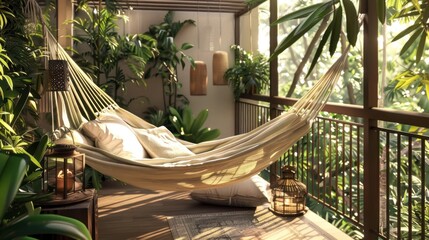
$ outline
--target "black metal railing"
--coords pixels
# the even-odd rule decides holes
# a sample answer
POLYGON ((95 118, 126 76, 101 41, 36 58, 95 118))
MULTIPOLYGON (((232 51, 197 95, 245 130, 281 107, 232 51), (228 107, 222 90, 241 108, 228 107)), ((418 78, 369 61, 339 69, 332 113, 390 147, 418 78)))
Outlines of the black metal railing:
POLYGON ((380 144, 380 206, 380 235, 385 239, 429 239, 429 183, 428 179, 429 169, 429 137, 419 134, 403 132, 384 128, 377 128, 380 144))
MULTIPOLYGON (((353 225, 354 232, 363 232, 364 225, 363 216, 365 204, 374 204, 370 202, 364 202, 364 135, 363 124, 359 123, 362 119, 342 116, 343 120, 324 117, 320 117, 315 120, 309 133, 293 145, 276 164, 280 167, 270 168, 278 171, 270 174, 280 175, 281 165, 294 165, 297 169, 297 179, 306 184, 312 206, 318 209, 322 208, 324 213, 329 212, 335 219, 343 219, 353 225)), ((372 201, 379 201, 380 207, 379 213, 374 213, 372 217, 379 217, 380 222, 379 237, 383 239, 429 239, 429 167, 429 137, 419 134, 415 134, 392 130, 385 128, 374 128, 378 135, 380 149, 378 158, 380 163, 379 179, 380 183, 379 198, 372 201)), ((238 102, 237 107, 237 133, 244 133, 268 121, 270 114, 269 108, 250 102, 238 102)), ((364 235, 354 234, 356 238, 364 235)))

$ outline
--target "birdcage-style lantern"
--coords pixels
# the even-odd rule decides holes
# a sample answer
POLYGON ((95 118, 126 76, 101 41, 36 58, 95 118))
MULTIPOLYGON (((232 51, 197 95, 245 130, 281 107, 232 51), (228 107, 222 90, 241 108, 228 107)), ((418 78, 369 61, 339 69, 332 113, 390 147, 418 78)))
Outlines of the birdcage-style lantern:
POLYGON ((85 178, 84 174, 85 166, 85 155, 74 150, 77 146, 64 144, 57 144, 48 150, 47 154, 45 154, 43 164, 43 182, 42 187, 45 192, 54 192, 53 200, 63 200, 67 199, 72 200, 76 198, 80 198, 79 193, 85 192, 85 185, 84 187, 85 178))
POLYGON ((270 210, 277 214, 285 216, 294 216, 304 214, 306 211, 306 201, 307 189, 305 185, 295 179, 295 168, 292 166, 284 166, 282 169, 282 177, 278 179, 276 183, 272 189, 272 199, 271 203, 270 210))

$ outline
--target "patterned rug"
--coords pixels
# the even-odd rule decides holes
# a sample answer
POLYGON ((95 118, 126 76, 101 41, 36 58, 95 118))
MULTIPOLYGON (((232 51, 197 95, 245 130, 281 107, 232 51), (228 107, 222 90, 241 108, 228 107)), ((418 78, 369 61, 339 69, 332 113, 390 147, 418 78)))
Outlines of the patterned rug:
POLYGON ((191 239, 218 240, 247 239, 260 239, 260 236, 264 234, 265 230, 260 225, 257 219, 254 218, 255 211, 236 211, 232 212, 210 213, 190 215, 183 215, 171 217, 168 220, 169 225, 174 239, 186 240, 191 239))

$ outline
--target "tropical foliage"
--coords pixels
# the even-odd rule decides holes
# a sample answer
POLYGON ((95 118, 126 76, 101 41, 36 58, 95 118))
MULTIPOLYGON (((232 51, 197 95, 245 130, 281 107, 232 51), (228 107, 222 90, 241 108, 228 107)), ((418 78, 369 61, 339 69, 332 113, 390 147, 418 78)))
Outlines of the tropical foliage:
POLYGON ((0 2, 0 122, 0 188, 2 192, 0 196, 0 239, 19 239, 29 238, 36 234, 57 234, 79 239, 90 239, 91 237, 85 225, 74 219, 56 215, 40 214, 41 209, 33 207, 33 201, 45 197, 44 195, 36 194, 38 184, 32 184, 40 180, 42 172, 40 162, 45 152, 48 142, 48 138, 45 134, 37 143, 38 134, 34 130, 36 118, 35 113, 36 109, 35 98, 38 98, 38 92, 43 72, 42 62, 43 52, 41 41, 40 26, 27 24, 27 20, 23 10, 27 0, 0 2))
POLYGON ((143 98, 143 96, 126 101, 119 93, 126 92, 127 84, 129 83, 146 86, 146 82, 143 77, 147 61, 153 57, 155 53, 155 48, 156 41, 147 35, 143 34, 128 35, 124 36, 119 35, 117 31, 118 23, 120 19, 127 21, 127 17, 123 15, 118 14, 119 11, 106 8, 99 9, 90 7, 86 4, 80 4, 80 9, 84 16, 75 18, 72 22, 76 32, 73 38, 79 49, 75 49, 75 53, 74 58, 82 69, 93 77, 98 86, 107 91, 117 103, 123 106, 129 105, 132 101, 143 98), (87 49, 80 47, 81 43, 85 45, 87 49), (126 74, 129 72, 133 74, 126 74))
POLYGON ((32 128, 36 125, 35 120, 31 121, 25 121, 23 115, 28 114, 36 118, 36 104, 35 99, 39 97, 38 90, 42 72, 38 69, 41 68, 40 60, 42 57, 42 48, 37 44, 40 39, 40 34, 36 31, 29 33, 26 28, 25 17, 23 12, 25 1, 15 1, 10 3, 0 3, 0 73, 0 125, 2 130, 0 133, 0 150, 26 154, 30 157, 34 164, 38 164, 35 160, 25 149, 34 135, 32 128))
POLYGON ((314 27, 324 22, 329 23, 323 34, 313 58, 309 71, 309 74, 316 64, 329 40, 329 52, 331 56, 336 52, 338 43, 340 42, 341 33, 346 32, 348 41, 352 46, 356 45, 358 33, 359 33, 359 23, 357 11, 352 1, 350 0, 334 1, 329 1, 322 3, 318 3, 303 8, 285 15, 276 20, 273 24, 280 24, 290 20, 303 19, 278 45, 270 59, 277 56, 291 46, 306 34, 314 27), (346 19, 346 27, 345 31, 342 23, 344 18, 346 19))
POLYGON ((171 107, 178 108, 178 99, 183 104, 187 104, 188 101, 184 95, 180 95, 178 91, 181 87, 181 84, 177 77, 177 68, 181 66, 183 69, 188 61, 194 68, 194 60, 191 56, 186 55, 184 51, 192 48, 194 45, 187 43, 183 43, 180 47, 176 45, 175 38, 180 31, 187 25, 195 25, 195 21, 189 19, 182 22, 180 21, 173 22, 174 13, 170 11, 164 16, 164 22, 157 25, 153 25, 149 27, 149 30, 146 34, 157 40, 157 47, 158 54, 150 59, 150 66, 146 74, 146 78, 153 77, 161 77, 163 85, 163 98, 164 112, 168 111, 168 107, 173 106, 171 107))
MULTIPOLYGON (((89 232, 85 225, 77 220, 59 215, 47 214, 41 214, 41 207, 34 208, 32 200, 42 198, 33 193, 20 191, 24 186, 21 184, 29 184, 34 174, 28 174, 27 170, 29 166, 30 162, 27 155, 10 155, 0 151, 0 186, 2 190, 0 197, 0 239, 13 239, 29 237, 33 235, 48 234, 52 234, 61 235, 81 240, 91 239, 89 232)), ((34 153, 40 161, 47 143, 45 142, 39 145, 38 150, 40 154, 34 153)))
POLYGON ((269 65, 267 60, 264 55, 260 54, 253 54, 246 51, 238 45, 232 45, 231 48, 234 52, 235 56, 235 61, 234 66, 226 70, 225 77, 232 88, 235 99, 239 99, 240 95, 246 93, 255 93, 259 94, 268 88, 269 84, 269 65))
POLYGON ((171 107, 169 110, 171 114, 169 117, 170 122, 174 128, 175 132, 175 136, 179 138, 189 142, 198 143, 215 139, 220 135, 220 131, 217 129, 203 128, 203 124, 204 124, 208 116, 208 109, 203 110, 198 114, 196 118, 193 118, 192 112, 189 106, 185 106, 181 111, 181 113, 175 109, 171 107))
POLYGON ((388 0, 387 5, 386 24, 394 26, 401 25, 400 31, 397 31, 392 39, 392 44, 399 44, 400 48, 397 61, 393 62, 389 62, 387 70, 395 73, 386 88, 386 98, 392 102, 396 102, 396 104, 390 104, 389 107, 397 108, 402 107, 410 111, 429 112, 429 98, 428 94, 429 88, 429 77, 427 73, 428 63, 424 56, 427 55, 428 43, 427 44, 428 34, 428 26, 429 10, 427 6, 428 2, 423 0, 417 1, 410 1, 388 0))

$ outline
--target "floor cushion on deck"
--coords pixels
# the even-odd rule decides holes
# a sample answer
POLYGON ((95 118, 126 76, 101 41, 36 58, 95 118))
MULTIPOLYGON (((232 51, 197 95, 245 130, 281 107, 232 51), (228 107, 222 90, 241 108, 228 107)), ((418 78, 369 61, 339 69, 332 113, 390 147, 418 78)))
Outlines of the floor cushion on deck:
POLYGON ((192 199, 201 202, 211 204, 227 206, 246 207, 255 207, 263 204, 269 202, 270 196, 270 188, 269 183, 259 176, 256 175, 247 180, 223 187, 207 189, 203 190, 196 190, 192 191, 190 195, 192 199))

